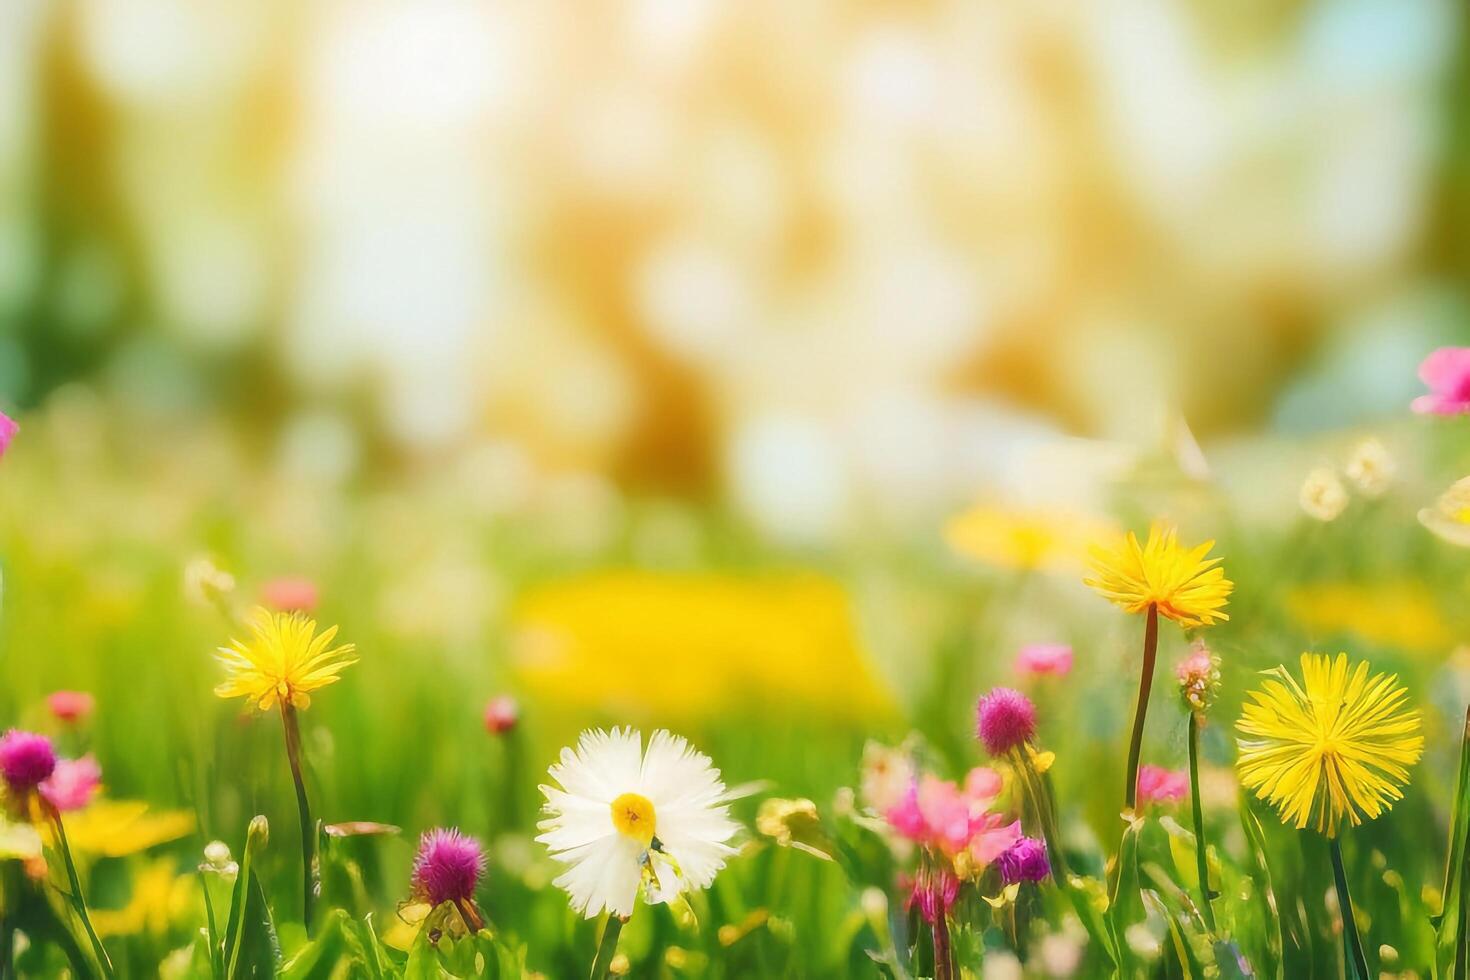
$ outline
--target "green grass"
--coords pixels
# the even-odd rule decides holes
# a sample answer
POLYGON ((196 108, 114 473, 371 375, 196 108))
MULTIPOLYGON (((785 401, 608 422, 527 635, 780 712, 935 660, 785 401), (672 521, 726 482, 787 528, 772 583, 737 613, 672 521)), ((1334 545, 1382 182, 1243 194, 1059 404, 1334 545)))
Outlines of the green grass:
MULTIPOLYGON (((277 716, 252 716, 210 694, 220 675, 210 653, 235 629, 214 609, 185 597, 183 566, 206 551, 237 577, 242 598, 275 573, 304 571, 322 586, 321 621, 338 624, 363 657, 302 716, 311 798, 324 821, 372 820, 401 826, 401 836, 343 841, 332 858, 361 882, 334 897, 353 923, 369 915, 381 935, 399 913, 418 832, 453 824, 489 843, 492 865, 478 897, 503 952, 524 946, 526 968, 554 978, 584 976, 595 950, 597 925, 573 915, 533 834, 546 767, 584 726, 672 726, 713 758, 730 785, 759 782, 758 793, 736 804, 746 844, 708 892, 694 897, 695 928, 660 907, 639 909, 620 940, 635 977, 878 976, 888 930, 897 929, 903 970, 926 971, 924 941, 910 961, 894 857, 835 801, 858 781, 863 742, 920 733, 938 773, 952 779, 985 760, 971 733, 974 697, 995 683, 1014 683, 1009 662, 1021 640, 1060 639, 1077 648, 1077 669, 1039 693, 1042 746, 1058 754, 1051 774, 1074 866, 1099 879, 1120 845, 1123 768, 1142 626, 1091 596, 1076 580, 968 567, 944 551, 937 529, 915 541, 873 533, 857 546, 799 555, 767 548, 724 514, 634 498, 592 543, 568 543, 560 515, 533 509, 503 513, 482 507, 483 488, 442 473, 379 477, 336 488, 287 479, 217 425, 151 433, 99 415, 85 418, 89 438, 72 437, 60 416, 34 418, 0 467, 0 721, 45 729, 44 694, 63 687, 97 694, 96 718, 64 747, 98 754, 108 796, 196 813, 198 833, 138 855, 83 862, 92 908, 124 908, 150 863, 169 858, 188 880, 208 840, 224 839, 240 857, 250 817, 265 814, 272 830, 255 866, 287 959, 303 941, 294 800, 277 716), (899 708, 871 716, 769 699, 759 690, 729 691, 725 710, 694 719, 655 705, 588 712, 551 701, 523 700, 523 723, 504 740, 485 733, 480 713, 491 694, 518 689, 511 653, 515 598, 529 588, 585 570, 648 563, 640 529, 672 507, 690 520, 697 542, 658 567, 743 573, 810 567, 846 586, 865 648, 899 708), (812 798, 847 854, 838 864, 775 845, 754 830, 756 808, 765 796, 812 798), (874 920, 871 888, 887 892, 892 921, 874 920), (727 945, 721 927, 753 926, 727 945)), ((1228 622, 1204 633, 1224 664, 1224 690, 1202 742, 1206 773, 1227 774, 1235 756, 1230 727, 1256 671, 1310 650, 1345 651, 1401 676, 1424 715, 1427 749, 1403 798, 1387 816, 1347 835, 1344 850, 1371 962, 1390 971, 1432 972, 1433 942, 1470 668, 1450 653, 1467 635, 1470 555, 1435 539, 1413 517, 1470 462, 1470 439, 1453 424, 1397 432, 1391 441, 1407 476, 1383 501, 1358 501, 1333 525, 1312 525, 1285 495, 1270 520, 1246 519, 1229 492, 1149 470, 1105 503, 1134 525, 1157 512, 1177 516, 1189 540, 1213 536, 1236 588, 1228 622), (1429 598, 1454 640, 1433 649, 1407 649, 1364 635, 1351 624, 1304 626, 1286 597, 1312 583, 1411 586, 1429 598)), ((1268 809, 1246 804, 1259 823, 1277 911, 1262 912, 1260 875, 1237 800, 1208 795, 1204 822, 1228 893, 1215 906, 1222 927, 1254 961, 1269 959, 1270 935, 1281 930, 1280 976, 1335 976, 1341 960, 1325 841, 1284 828, 1268 809)), ((1162 952, 1136 954, 1136 975, 1183 976, 1214 956, 1180 896, 1196 893, 1192 852, 1164 818, 1190 826, 1187 807, 1156 811, 1138 836, 1139 883, 1151 893, 1127 914, 1162 952)), ((1047 935, 1076 935, 1069 903, 1053 887, 1025 889, 1013 924, 966 890, 956 944, 971 971, 1013 944, 1038 976, 1047 935)), ((143 930, 106 939, 121 976, 210 969, 192 950, 206 918, 201 891, 185 883, 180 898, 143 930)), ((1143 761, 1183 768, 1186 720, 1168 673, 1189 639, 1165 623, 1143 761)), ((44 975, 65 962, 61 947, 40 937, 21 962, 44 975)), ((5 907, 41 900, 17 880, 9 863, 5 907)), ((1080 976, 1109 974, 1095 941, 1084 950, 1080 976)), ((348 976, 355 956, 345 943, 329 957, 348 976)), ((1247 471, 1222 474, 1222 487, 1264 477, 1247 471)), ((228 914, 230 894, 214 889, 217 916, 228 914)), ((392 952, 389 967, 409 970, 410 958, 392 952)))

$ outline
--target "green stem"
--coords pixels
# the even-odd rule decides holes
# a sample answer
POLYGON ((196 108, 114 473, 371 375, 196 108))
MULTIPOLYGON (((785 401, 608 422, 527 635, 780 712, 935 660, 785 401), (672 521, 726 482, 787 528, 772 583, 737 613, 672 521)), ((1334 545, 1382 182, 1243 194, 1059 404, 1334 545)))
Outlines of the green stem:
POLYGON ((287 754, 294 783, 299 815, 302 846, 303 876, 303 921, 309 937, 313 930, 313 914, 315 895, 315 840, 316 836, 305 785, 301 757, 301 740, 298 720, 294 707, 283 700, 281 707, 287 754))
POLYGON ((14 980, 14 939, 17 925, 20 883, 20 866, 18 862, 7 861, 0 865, 0 980, 14 980))
POLYGON ((1041 832, 1046 844, 1053 879, 1058 886, 1066 884, 1069 872, 1061 846, 1060 834, 1056 822, 1055 809, 1042 775, 1036 771, 1024 746, 1013 751, 1013 764, 1021 776, 1025 790, 1030 797, 1041 826, 1041 832))
POLYGON ((1125 792, 1126 809, 1131 812, 1136 808, 1137 781, 1142 739, 1156 661, 1158 633, 1158 613, 1156 604, 1150 604, 1147 611, 1144 645, 1144 652, 1139 691, 1129 748, 1127 782, 1125 792))
POLYGON ((96 932, 88 914, 79 878, 65 832, 63 822, 59 812, 48 806, 53 824, 57 833, 58 846, 63 858, 72 894, 72 903, 86 931, 96 956, 105 976, 111 978, 115 975, 113 966, 106 950, 96 932))
POLYGON ((625 920, 618 916, 610 913, 607 918, 602 937, 591 970, 591 980, 604 980, 611 975, 610 970, 615 953, 619 936, 625 920))
POLYGON ((1366 958, 1355 918, 1341 852, 1340 840, 1335 837, 1328 840, 1343 930, 1345 954, 1349 968, 1349 980, 1370 980, 1366 958))
POLYGON ((1204 720, 1198 712, 1191 711, 1189 719, 1188 742, 1189 771, 1197 868, 1201 895, 1201 911, 1208 931, 1213 936, 1218 932, 1212 908, 1208 874, 1208 866, 1201 800, 1198 766, 1200 730, 1204 720))

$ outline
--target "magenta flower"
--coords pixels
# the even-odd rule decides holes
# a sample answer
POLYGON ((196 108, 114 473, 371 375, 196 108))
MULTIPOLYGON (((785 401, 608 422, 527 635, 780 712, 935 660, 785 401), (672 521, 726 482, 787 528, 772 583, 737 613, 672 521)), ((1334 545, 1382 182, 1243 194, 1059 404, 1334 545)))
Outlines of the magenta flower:
POLYGON ((47 704, 52 715, 59 720, 68 723, 74 723, 89 716, 95 708, 95 698, 89 693, 80 691, 60 690, 48 695, 47 704))
POLYGON ((924 841, 929 835, 929 828, 919 804, 918 793, 918 781, 914 780, 898 802, 888 809, 884 815, 890 826, 899 834, 914 841, 924 841))
POLYGON ((516 700, 508 695, 500 695, 491 699, 486 706, 484 716, 485 728, 492 734, 504 734, 512 730, 518 722, 519 710, 516 700))
POLYGON ((932 925, 947 915, 956 902, 960 885, 956 876, 945 865, 929 868, 922 868, 915 874, 907 904, 910 909, 917 906, 924 921, 932 925))
POLYGON ((1444 347, 1436 350, 1426 357, 1419 367, 1418 376, 1431 389, 1430 393, 1414 399, 1411 408, 1420 414, 1456 415, 1470 412, 1470 347, 1444 347))
POLYGON ((84 808, 89 804, 100 788, 100 768, 92 755, 88 754, 76 760, 61 760, 57 762, 51 775, 38 785, 38 790, 43 799, 60 813, 84 808))
POLYGON ((1140 804, 1182 800, 1189 791, 1189 783, 1187 773, 1183 771, 1171 771, 1155 765, 1142 765, 1139 770, 1137 788, 1137 793, 1140 804))
POLYGON ((0 777, 14 795, 23 797, 52 775, 57 763, 55 752, 50 739, 35 733, 10 728, 0 739, 0 777))
POLYGON ((999 856, 996 862, 1003 882, 1008 885, 1027 881, 1038 882, 1049 876, 1051 871, 1045 843, 1031 837, 1021 837, 999 856))
POLYGON ((979 700, 977 707, 977 736, 992 756, 1003 755, 1031 740, 1035 733, 1036 723, 1036 710, 1034 704, 1022 692, 1002 687, 993 689, 979 700))
POLYGON ((0 456, 3 456, 9 445, 19 430, 18 423, 0 411, 0 456))
POLYGON ((1072 670, 1074 657, 1073 650, 1069 645, 1056 643, 1044 643, 1025 646, 1019 651, 1015 665, 1018 672, 1027 675, 1041 675, 1064 676, 1072 670))
POLYGON ((980 806, 987 805, 1000 795, 1004 785, 1004 780, 996 770, 986 767, 974 767, 967 773, 963 791, 966 798, 973 804, 980 806))
POLYGON ((436 828, 422 835, 412 871, 412 892, 433 907, 449 901, 457 904, 472 903, 475 890, 485 867, 485 858, 479 841, 451 828, 436 828))
POLYGON ((986 813, 972 834, 968 848, 970 855, 977 867, 984 868, 996 860, 1022 837, 1021 821, 1017 819, 1007 823, 1003 815, 995 813, 986 813))
POLYGON ((298 612, 309 613, 315 610, 319 602, 319 592, 315 583, 308 578, 289 576, 268 580, 261 588, 261 598, 264 605, 279 612, 298 612))

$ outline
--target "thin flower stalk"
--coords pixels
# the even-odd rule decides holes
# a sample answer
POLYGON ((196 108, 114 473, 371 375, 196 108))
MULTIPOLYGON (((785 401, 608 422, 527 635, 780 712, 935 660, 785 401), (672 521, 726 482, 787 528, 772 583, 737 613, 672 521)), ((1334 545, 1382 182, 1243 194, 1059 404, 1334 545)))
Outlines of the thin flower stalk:
POLYGON ((1190 654, 1178 663, 1175 670, 1181 696, 1187 715, 1188 769, 1201 914, 1210 935, 1218 935, 1208 875, 1207 842, 1205 838, 1199 774, 1200 739, 1206 722, 1206 715, 1218 692, 1220 684, 1219 661, 1200 640, 1194 646, 1190 654))
POLYGON ((88 910, 60 812, 48 805, 46 809, 56 832, 58 848, 62 856, 71 892, 72 905, 82 923, 104 976, 110 979, 116 975, 113 964, 92 923, 88 910))
POLYGON ((1069 875, 1069 870, 1061 846, 1055 803, 1044 774, 1038 772, 1029 751, 1024 747, 1012 751, 1012 765, 1021 780, 1023 790, 1037 816, 1051 863, 1051 872, 1053 879, 1059 886, 1065 884, 1069 875))
POLYGON ((620 934, 626 919, 616 914, 608 914, 590 974, 591 980, 605 980, 612 975, 611 967, 620 934))
POLYGON ((303 774, 301 740, 298 718, 294 708, 288 701, 281 701, 280 706, 284 730, 286 751, 294 785, 299 817, 302 846, 303 882, 303 922, 311 935, 314 919, 313 915, 317 887, 316 834, 303 774))
POLYGON ((1370 980, 1371 976, 1369 972, 1365 952, 1357 925, 1342 857, 1340 837, 1331 837, 1328 843, 1334 875, 1334 880, 1342 924, 1347 980, 1370 980))
POLYGON ((1143 658, 1138 695, 1129 743, 1125 797, 1125 809, 1131 812, 1136 808, 1138 776, 1143 735, 1157 657, 1158 635, 1158 612, 1156 604, 1150 604, 1147 610, 1143 650, 1143 658))
POLYGON ((1212 896, 1209 884, 1207 853, 1201 799, 1198 759, 1200 735, 1204 721, 1200 713, 1190 712, 1188 726, 1188 761, 1197 872, 1201 896, 1200 909, 1207 929, 1212 936, 1217 934, 1218 930, 1212 906, 1212 896))

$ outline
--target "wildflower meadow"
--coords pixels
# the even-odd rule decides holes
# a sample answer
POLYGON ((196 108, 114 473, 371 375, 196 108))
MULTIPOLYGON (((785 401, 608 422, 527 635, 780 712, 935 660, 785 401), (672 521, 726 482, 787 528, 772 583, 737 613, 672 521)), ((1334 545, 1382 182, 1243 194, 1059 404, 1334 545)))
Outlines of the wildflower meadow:
POLYGON ((1464 599, 1470 583, 1470 349, 1440 349, 1420 370, 1428 391, 1383 431, 1335 436, 1280 494, 1249 504, 1231 486, 1258 463, 1244 457, 1202 475, 1167 455, 1137 465, 1089 514, 978 503, 941 525, 840 560, 769 550, 717 513, 682 513, 683 543, 669 545, 667 505, 631 500, 596 542, 570 540, 565 515, 528 506, 487 510, 471 482, 339 489, 271 484, 250 473, 250 452, 202 428, 160 442, 83 399, 0 422, 4 554, 0 867, 0 977, 936 977, 1462 977, 1470 967, 1470 657, 1464 599))

